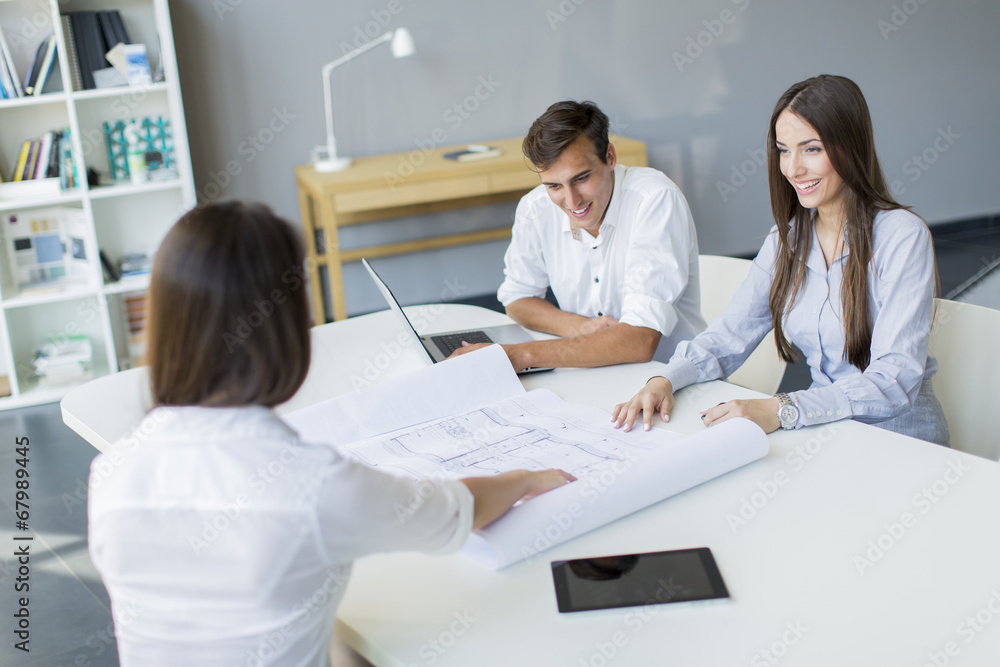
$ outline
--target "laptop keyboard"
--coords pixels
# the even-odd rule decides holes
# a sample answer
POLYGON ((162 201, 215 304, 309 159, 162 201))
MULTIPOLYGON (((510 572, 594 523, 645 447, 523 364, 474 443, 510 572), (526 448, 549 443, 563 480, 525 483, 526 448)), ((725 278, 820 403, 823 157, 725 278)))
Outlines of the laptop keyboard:
POLYGON ((481 331, 471 331, 459 333, 433 336, 430 338, 446 356, 450 355, 454 351, 462 346, 463 341, 471 344, 482 343, 491 343, 493 342, 488 335, 481 331))

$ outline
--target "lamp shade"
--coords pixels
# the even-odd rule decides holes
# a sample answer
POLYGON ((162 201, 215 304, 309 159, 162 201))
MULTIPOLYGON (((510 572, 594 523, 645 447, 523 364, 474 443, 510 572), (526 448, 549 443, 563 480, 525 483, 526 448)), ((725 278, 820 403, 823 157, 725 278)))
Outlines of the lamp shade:
POLYGON ((411 33, 405 28, 397 28, 394 32, 390 47, 394 58, 402 58, 410 56, 415 53, 415 46, 411 33))

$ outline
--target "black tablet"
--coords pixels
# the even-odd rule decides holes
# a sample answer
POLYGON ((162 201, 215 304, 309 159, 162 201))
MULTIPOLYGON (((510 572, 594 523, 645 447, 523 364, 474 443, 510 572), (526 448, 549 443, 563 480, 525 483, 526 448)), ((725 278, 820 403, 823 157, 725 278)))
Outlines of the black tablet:
POLYGON ((710 549, 702 548, 610 556, 554 562, 551 565, 560 613, 644 605, 728 598, 729 594, 710 549))

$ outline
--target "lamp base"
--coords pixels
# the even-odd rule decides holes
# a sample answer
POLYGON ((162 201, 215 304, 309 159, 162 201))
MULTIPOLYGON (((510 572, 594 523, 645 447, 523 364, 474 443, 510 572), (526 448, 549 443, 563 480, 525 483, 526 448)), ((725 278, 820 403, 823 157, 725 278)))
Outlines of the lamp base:
POLYGON ((340 171, 347 168, 352 163, 352 159, 348 157, 335 157, 318 160, 314 160, 313 164, 314 168, 317 172, 333 172, 340 171))

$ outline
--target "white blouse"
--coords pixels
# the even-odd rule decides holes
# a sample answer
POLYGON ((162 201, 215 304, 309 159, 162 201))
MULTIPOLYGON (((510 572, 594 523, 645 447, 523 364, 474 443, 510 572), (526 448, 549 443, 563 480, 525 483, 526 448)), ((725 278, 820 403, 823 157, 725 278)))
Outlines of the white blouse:
POLYGON ((419 481, 394 477, 346 459, 329 446, 305 443, 270 410, 260 406, 235 408, 171 407, 151 410, 132 438, 123 439, 91 463, 89 506, 89 540, 91 556, 108 589, 111 598, 121 665, 149 667, 187 665, 267 665, 325 667, 337 608, 355 558, 380 551, 417 550, 444 553, 459 549, 472 529, 473 497, 465 485, 457 481, 419 481))

